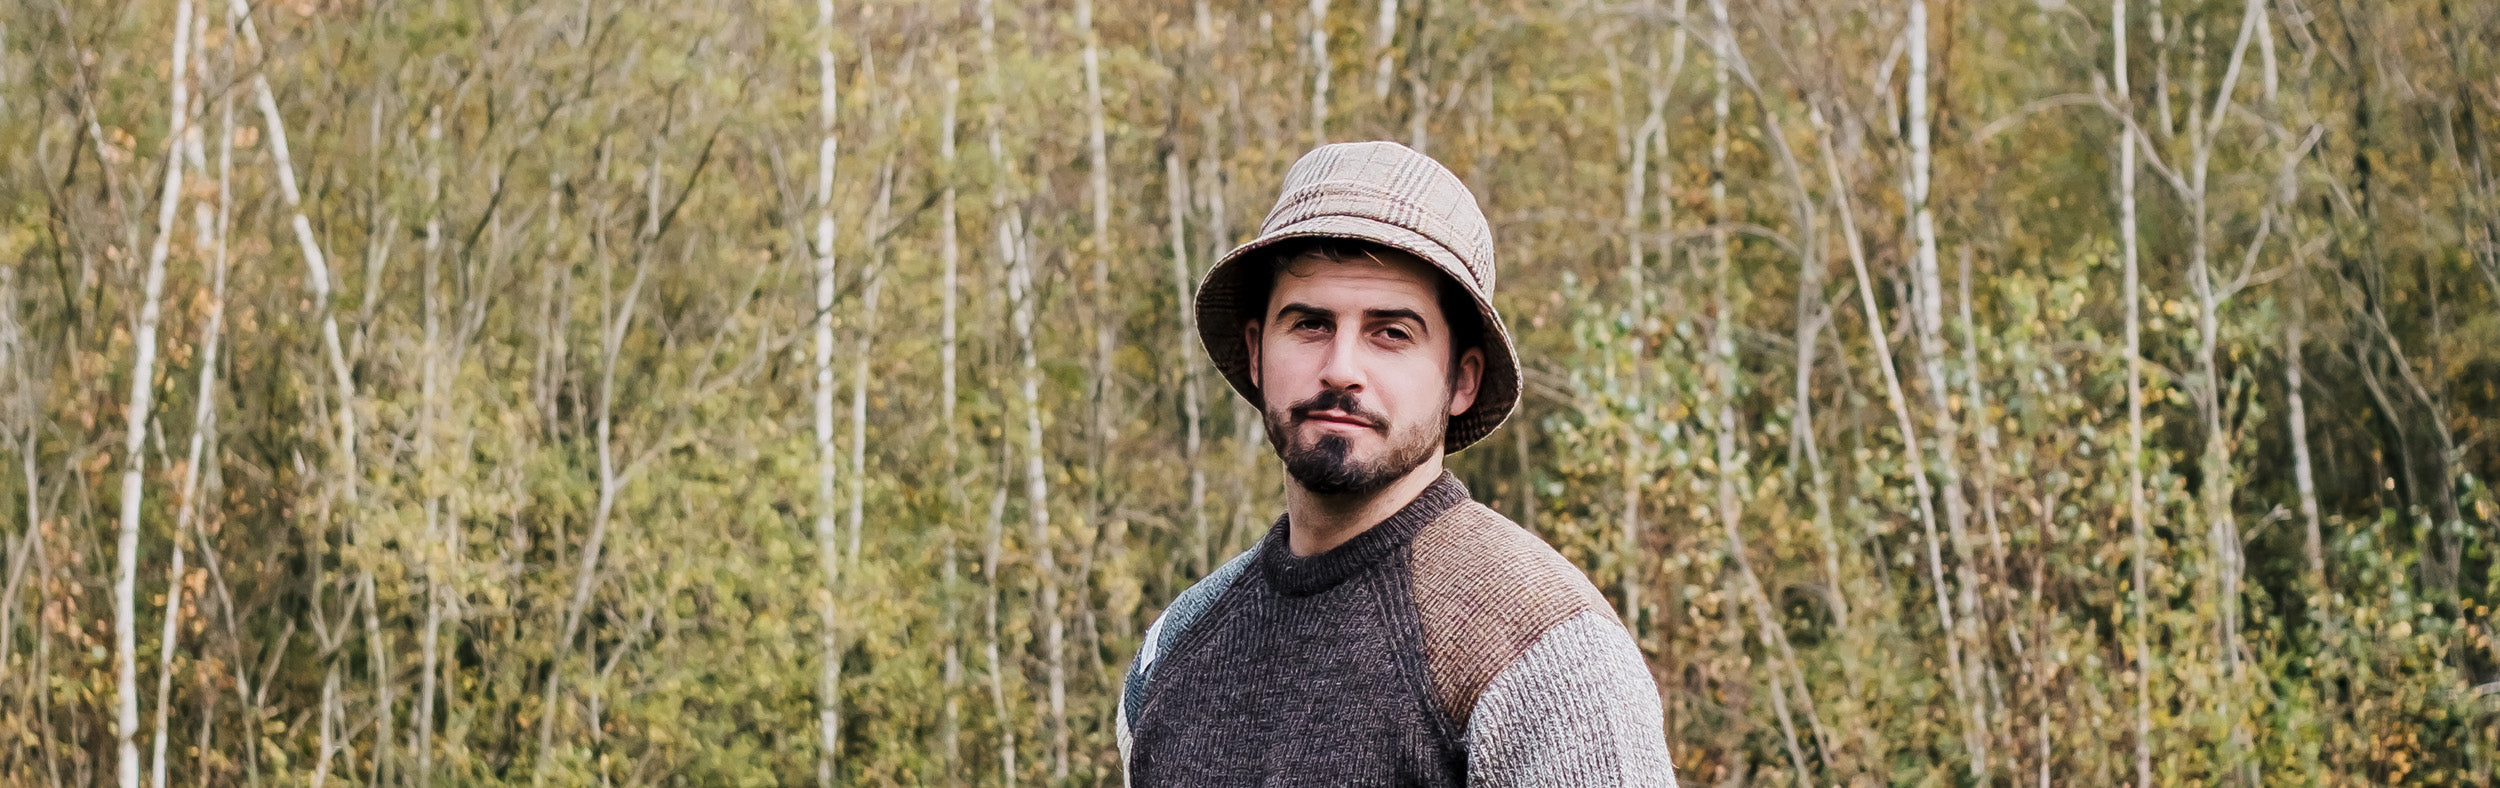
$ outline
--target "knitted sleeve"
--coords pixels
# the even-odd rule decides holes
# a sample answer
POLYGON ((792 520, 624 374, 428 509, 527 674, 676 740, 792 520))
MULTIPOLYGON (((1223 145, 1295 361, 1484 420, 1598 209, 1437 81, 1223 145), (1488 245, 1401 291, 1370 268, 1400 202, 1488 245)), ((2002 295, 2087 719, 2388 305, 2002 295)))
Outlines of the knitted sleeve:
POLYGON ((1551 629, 1492 680, 1476 704, 1466 732, 1470 786, 1634 786, 1673 788, 1677 785, 1665 743, 1660 700, 1636 645, 1618 622, 1605 609, 1583 611, 1551 629))

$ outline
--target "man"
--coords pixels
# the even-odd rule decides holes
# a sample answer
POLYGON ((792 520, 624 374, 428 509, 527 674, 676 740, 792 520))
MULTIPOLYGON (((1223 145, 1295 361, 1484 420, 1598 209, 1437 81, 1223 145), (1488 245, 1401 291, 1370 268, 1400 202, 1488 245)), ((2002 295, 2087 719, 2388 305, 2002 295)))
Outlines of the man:
POLYGON ((1122 752, 1132 786, 1303 785, 1473 785, 1674 786, 1655 685, 1631 637, 1587 578, 1535 536, 1475 501, 1442 460, 1488 435, 1512 413, 1519 395, 1518 365, 1509 332, 1490 302, 1494 281, 1491 231, 1469 191, 1439 163, 1393 142, 1324 145, 1294 165, 1259 237, 1229 253, 1209 271, 1195 300, 1203 344, 1234 389, 1259 408, 1288 478, 1285 514, 1262 541, 1181 594, 1153 624, 1127 678, 1119 713, 1122 752))

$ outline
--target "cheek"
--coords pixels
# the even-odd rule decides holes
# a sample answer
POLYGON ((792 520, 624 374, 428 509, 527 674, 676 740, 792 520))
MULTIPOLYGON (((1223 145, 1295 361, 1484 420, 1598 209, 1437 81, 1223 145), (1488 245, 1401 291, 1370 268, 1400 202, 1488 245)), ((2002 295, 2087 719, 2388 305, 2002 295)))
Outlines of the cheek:
POLYGON ((1264 344, 1261 353, 1262 374, 1272 383, 1292 387, 1311 385, 1324 361, 1323 353, 1315 352, 1309 344, 1289 341, 1271 340, 1264 344))
POLYGON ((1403 422, 1424 423, 1433 419, 1446 404, 1450 393, 1446 369, 1428 359, 1402 358, 1383 366, 1386 379, 1396 381, 1395 385, 1375 388, 1375 398, 1379 406, 1403 422))

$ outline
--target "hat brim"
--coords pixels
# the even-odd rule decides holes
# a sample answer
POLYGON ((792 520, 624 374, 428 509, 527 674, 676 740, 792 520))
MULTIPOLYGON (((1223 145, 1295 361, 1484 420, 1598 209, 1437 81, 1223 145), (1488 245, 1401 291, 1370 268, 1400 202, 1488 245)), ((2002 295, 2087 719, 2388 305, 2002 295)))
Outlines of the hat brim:
POLYGON ((1337 238, 1378 244, 1414 255, 1457 283, 1468 293, 1483 324, 1484 367, 1475 400, 1466 412, 1450 418, 1445 434, 1444 451, 1453 454, 1474 444, 1500 426, 1514 413, 1520 394, 1520 373, 1514 341, 1499 313, 1493 309, 1483 284, 1474 280, 1455 253, 1420 233, 1389 223, 1359 216, 1323 215, 1280 226, 1228 252, 1205 274, 1194 302, 1200 340, 1216 366, 1235 391, 1255 406, 1263 405, 1263 398, 1251 375, 1243 325, 1265 308, 1265 304, 1243 304, 1240 300, 1264 288, 1251 287, 1246 277, 1268 272, 1258 264, 1278 243, 1307 238, 1337 238))

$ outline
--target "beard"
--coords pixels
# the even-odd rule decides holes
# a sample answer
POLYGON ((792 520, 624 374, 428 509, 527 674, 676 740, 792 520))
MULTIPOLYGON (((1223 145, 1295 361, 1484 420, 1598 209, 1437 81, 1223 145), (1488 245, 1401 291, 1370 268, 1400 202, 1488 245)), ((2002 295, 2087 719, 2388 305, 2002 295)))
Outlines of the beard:
POLYGON ((1268 437, 1289 476, 1310 493, 1327 496, 1362 496, 1375 493, 1411 472, 1441 450, 1448 416, 1437 409, 1431 423, 1407 426, 1403 429, 1376 413, 1363 409, 1350 392, 1340 389, 1326 389, 1313 397, 1283 410, 1264 409, 1268 437), (1351 441, 1342 434, 1326 434, 1307 444, 1297 443, 1292 429, 1308 421, 1310 412, 1337 410, 1373 424, 1389 441, 1380 457, 1367 461, 1355 457, 1351 441))

